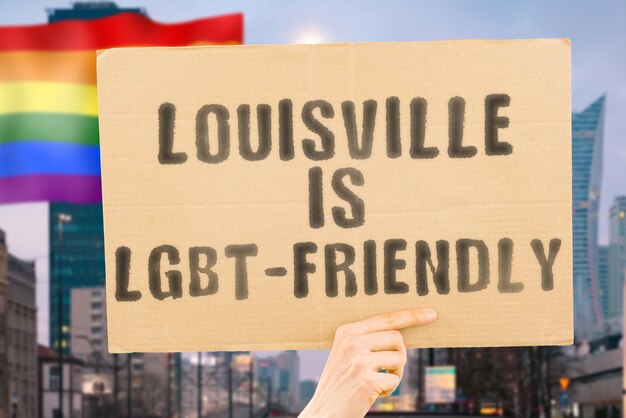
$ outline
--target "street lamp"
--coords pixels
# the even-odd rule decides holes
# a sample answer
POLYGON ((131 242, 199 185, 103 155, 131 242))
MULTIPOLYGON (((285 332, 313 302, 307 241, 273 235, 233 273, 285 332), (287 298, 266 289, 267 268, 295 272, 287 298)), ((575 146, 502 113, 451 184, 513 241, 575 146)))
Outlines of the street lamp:
POLYGON ((57 292, 58 296, 57 301, 58 307, 57 311, 58 317, 58 339, 57 343, 58 353, 59 383, 59 418, 63 418, 63 386, 64 382, 63 363, 63 302, 63 282, 62 259, 63 235, 63 227, 64 223, 69 223, 72 219, 71 215, 62 213, 60 213, 57 218, 58 222, 58 236, 59 258, 58 287, 57 292))

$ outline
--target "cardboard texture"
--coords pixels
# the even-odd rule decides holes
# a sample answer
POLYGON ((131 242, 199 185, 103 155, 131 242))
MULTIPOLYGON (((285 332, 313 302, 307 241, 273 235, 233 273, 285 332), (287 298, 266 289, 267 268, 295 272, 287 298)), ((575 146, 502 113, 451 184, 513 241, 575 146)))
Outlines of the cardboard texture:
POLYGON ((413 43, 112 49, 98 54, 98 84, 106 253, 109 350, 113 352, 183 351, 329 348, 337 326, 380 313, 415 307, 431 307, 440 314, 437 323, 403 331, 408 347, 551 345, 572 343, 571 132, 570 45, 566 39, 499 41, 476 40, 413 43))

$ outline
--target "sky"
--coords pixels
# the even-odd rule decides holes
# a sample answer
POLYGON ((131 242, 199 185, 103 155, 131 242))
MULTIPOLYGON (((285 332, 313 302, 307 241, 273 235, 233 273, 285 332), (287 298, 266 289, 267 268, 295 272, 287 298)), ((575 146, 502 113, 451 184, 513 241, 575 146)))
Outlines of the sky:
MULTIPOLYGON (((175 22, 242 11, 245 19, 245 42, 251 44, 330 42, 403 41, 480 38, 505 39, 552 37, 572 40, 572 77, 573 111, 580 111, 601 95, 607 94, 607 107, 605 123, 604 170, 601 200, 600 242, 605 243, 608 237, 607 228, 608 210, 615 196, 626 194, 626 0, 431 0, 383 1, 353 0, 346 1, 324 0, 208 1, 125 0, 116 2, 121 6, 145 8, 152 19, 163 22, 175 22)), ((0 206, 0 228, 6 231, 10 251, 21 258, 37 260, 39 320, 39 341, 47 345, 48 338, 48 258, 47 205, 43 203, 0 206)), ((70 1, 36 0, 21 1, 0 0, 0 25, 25 25, 46 22, 46 9, 70 6, 70 1)), ((301 378, 318 380, 327 356, 325 351, 301 352, 301 378)))

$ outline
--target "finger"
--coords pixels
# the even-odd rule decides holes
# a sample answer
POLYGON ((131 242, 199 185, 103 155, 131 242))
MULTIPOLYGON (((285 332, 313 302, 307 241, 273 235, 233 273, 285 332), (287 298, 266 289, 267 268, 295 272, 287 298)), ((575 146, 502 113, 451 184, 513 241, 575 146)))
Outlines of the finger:
POLYGON ((393 374, 385 373, 375 373, 377 376, 374 378, 377 386, 376 387, 379 393, 379 397, 386 397, 392 394, 397 387, 400 383, 400 379, 397 375, 393 374))
POLYGON ((355 336, 351 338, 355 338, 355 344, 359 347, 361 347, 364 352, 389 351, 402 351, 406 349, 402 334, 396 330, 389 330, 385 331, 381 331, 355 336))
POLYGON ((406 363, 406 353, 399 351, 384 351, 380 352, 375 352, 364 355, 364 361, 371 366, 374 371, 384 370, 396 375, 400 378, 402 378, 404 366, 406 363))
POLYGON ((418 325, 423 325, 432 322, 438 318, 436 312, 430 309, 417 308, 413 309, 388 313, 379 315, 357 322, 350 324, 351 326, 347 327, 352 334, 362 334, 395 329, 395 330, 418 325))

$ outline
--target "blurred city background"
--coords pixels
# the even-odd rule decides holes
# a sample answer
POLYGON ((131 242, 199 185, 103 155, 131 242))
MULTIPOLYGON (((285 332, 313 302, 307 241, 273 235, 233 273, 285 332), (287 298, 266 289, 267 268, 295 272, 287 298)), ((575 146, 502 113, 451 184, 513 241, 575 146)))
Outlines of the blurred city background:
POLYGON ((566 37, 572 39, 573 107, 572 117, 575 344, 567 347, 432 349, 410 350, 403 382, 392 396, 376 401, 370 416, 465 415, 495 415, 530 418, 574 417, 615 418, 623 416, 623 371, 624 279, 626 272, 626 47, 626 2, 619 0, 500 1, 492 0, 438 1, 258 1, 129 1, 109 2, 17 1, 0 0, 0 418, 217 417, 297 416, 313 394, 327 357, 326 351, 141 354, 110 355, 107 351, 103 225, 99 181, 97 112, 88 106, 95 96, 95 49, 127 45, 177 45, 231 43, 300 43, 490 38, 566 37), (166 27, 153 22, 177 23, 166 27))

